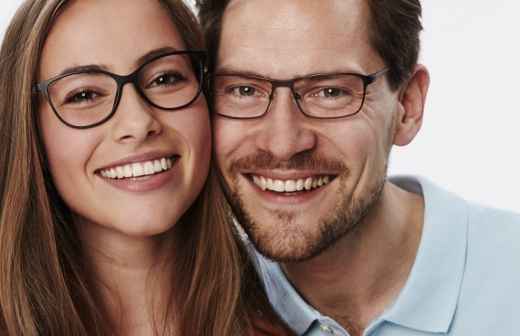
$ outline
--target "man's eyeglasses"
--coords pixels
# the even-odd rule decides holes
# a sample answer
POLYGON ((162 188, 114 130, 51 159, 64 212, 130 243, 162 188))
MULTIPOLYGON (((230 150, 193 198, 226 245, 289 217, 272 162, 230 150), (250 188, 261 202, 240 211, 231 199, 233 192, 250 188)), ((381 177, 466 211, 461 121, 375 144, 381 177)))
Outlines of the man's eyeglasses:
POLYGON ((226 117, 236 119, 251 119, 263 117, 269 110, 274 94, 275 89, 279 87, 286 87, 291 89, 295 102, 303 114, 311 118, 324 119, 333 119, 346 117, 354 115, 361 110, 366 96, 367 86, 374 82, 377 78, 385 74, 389 70, 385 68, 369 75, 364 75, 352 73, 318 74, 287 80, 275 80, 258 76, 228 73, 217 73, 212 78, 211 89, 214 99, 214 108, 217 114, 226 117))
POLYGON ((82 129, 98 126, 111 118, 115 113, 121 99, 123 87, 128 83, 132 83, 143 100, 152 106, 163 110, 172 111, 184 108, 193 103, 201 93, 204 80, 205 56, 204 51, 176 51, 160 55, 149 60, 132 73, 123 77, 100 69, 83 69, 63 74, 39 83, 34 86, 34 92, 43 94, 48 100, 57 117, 65 124, 73 128, 82 129))

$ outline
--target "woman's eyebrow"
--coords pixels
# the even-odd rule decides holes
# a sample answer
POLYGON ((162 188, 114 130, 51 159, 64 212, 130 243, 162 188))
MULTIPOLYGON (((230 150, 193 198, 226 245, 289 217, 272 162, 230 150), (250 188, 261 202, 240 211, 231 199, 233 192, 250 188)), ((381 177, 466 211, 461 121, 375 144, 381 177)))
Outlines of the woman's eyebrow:
POLYGON ((173 47, 167 46, 151 50, 142 56, 138 58, 135 65, 138 67, 143 64, 154 58, 162 55, 168 53, 175 52, 179 51, 179 50, 173 47))
POLYGON ((67 68, 62 71, 61 71, 59 75, 63 75, 73 73, 85 72, 100 71, 107 71, 108 67, 108 66, 100 64, 90 64, 88 65, 82 65, 72 66, 67 68))
MULTIPOLYGON (((63 75, 73 73, 83 72, 102 71, 109 71, 109 66, 102 64, 90 64, 86 65, 78 65, 69 67, 61 71, 59 75, 63 75)), ((179 51, 178 49, 171 47, 167 46, 155 49, 154 49, 139 57, 135 63, 136 67, 137 67, 156 57, 167 53, 179 51)))

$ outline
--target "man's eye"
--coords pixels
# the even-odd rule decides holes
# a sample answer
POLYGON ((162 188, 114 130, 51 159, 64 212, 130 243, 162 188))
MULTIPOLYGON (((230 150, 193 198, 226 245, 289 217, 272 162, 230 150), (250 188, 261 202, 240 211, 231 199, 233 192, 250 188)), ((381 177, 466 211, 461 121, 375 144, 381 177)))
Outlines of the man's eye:
POLYGON ((90 90, 83 90, 81 91, 72 93, 67 96, 64 103, 67 104, 78 104, 87 102, 91 102, 93 101, 100 96, 97 92, 90 90))
POLYGON ((185 80, 185 77, 178 73, 165 73, 158 76, 152 80, 148 87, 163 86, 167 86, 174 85, 179 82, 185 80))
POLYGON ((338 98, 351 95, 350 91, 343 89, 335 87, 327 87, 321 89, 314 94, 315 95, 319 97, 328 98, 338 98))
POLYGON ((249 86, 236 86, 238 87, 233 87, 229 89, 230 93, 237 96, 254 96, 257 94, 257 90, 253 87, 249 86))

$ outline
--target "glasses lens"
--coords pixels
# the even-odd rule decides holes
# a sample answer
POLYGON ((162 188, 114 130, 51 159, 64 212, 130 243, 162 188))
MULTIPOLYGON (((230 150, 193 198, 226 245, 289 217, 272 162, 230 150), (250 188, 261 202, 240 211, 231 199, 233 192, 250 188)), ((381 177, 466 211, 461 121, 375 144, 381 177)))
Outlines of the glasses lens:
POLYGON ((302 109, 307 115, 318 118, 334 118, 343 117, 355 114, 360 110, 363 103, 365 89, 363 80, 359 77, 354 75, 334 75, 330 76, 321 76, 314 78, 305 79, 298 81, 295 90, 300 96, 299 103, 302 109))
POLYGON ((267 81, 259 79, 240 76, 224 75, 219 75, 214 77, 213 86, 213 90, 215 97, 215 108, 218 114, 234 118, 254 118, 263 115, 267 109, 270 101, 271 84, 267 81))
POLYGON ((100 122, 110 115, 112 111, 118 84, 110 77, 101 73, 82 73, 67 76, 56 81, 51 84, 48 89, 50 101, 56 111, 62 120, 71 125, 78 127, 86 127, 100 122))
POLYGON ((192 103, 198 96, 201 90, 201 85, 200 80, 202 68, 200 61, 194 66, 198 69, 195 73, 189 56, 185 54, 176 54, 162 57, 151 62, 140 71, 139 84, 142 92, 152 103, 161 108, 166 109, 176 109, 184 107, 192 103))

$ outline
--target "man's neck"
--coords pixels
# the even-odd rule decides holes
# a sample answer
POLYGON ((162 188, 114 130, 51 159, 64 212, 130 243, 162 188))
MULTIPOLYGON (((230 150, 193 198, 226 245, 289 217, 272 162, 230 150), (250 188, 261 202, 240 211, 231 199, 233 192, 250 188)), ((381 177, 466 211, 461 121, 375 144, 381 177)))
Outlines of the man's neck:
POLYGON ((324 314, 333 318, 347 329, 352 336, 361 335, 368 325, 393 303, 406 282, 415 259, 422 231, 424 208, 423 201, 421 197, 398 188, 390 183, 386 183, 380 201, 353 231, 317 257, 305 262, 284 264, 283 268, 288 278, 308 303, 324 314))

